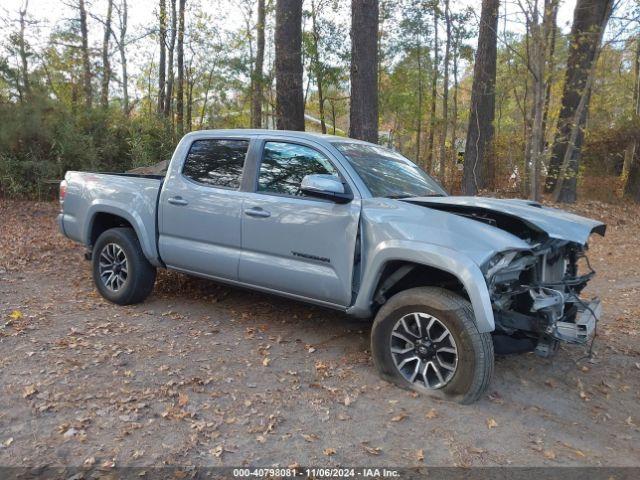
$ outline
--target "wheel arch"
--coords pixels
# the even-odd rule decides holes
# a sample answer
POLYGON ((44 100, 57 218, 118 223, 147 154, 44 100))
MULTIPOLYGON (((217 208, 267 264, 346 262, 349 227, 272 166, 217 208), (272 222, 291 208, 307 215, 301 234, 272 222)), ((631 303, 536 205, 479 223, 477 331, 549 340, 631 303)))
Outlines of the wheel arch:
POLYGON ((473 309, 476 324, 480 332, 490 332, 495 329, 494 318, 489 294, 485 279, 478 266, 464 254, 446 247, 412 242, 388 241, 379 244, 365 261, 363 281, 353 306, 348 309, 348 313, 361 317, 372 316, 379 306, 394 294, 400 291, 419 286, 438 286, 454 292, 464 297, 470 302, 473 309))
POLYGON ((149 234, 147 234, 143 221, 135 212, 131 213, 118 205, 114 205, 102 203, 96 203, 91 205, 87 214, 88 221, 84 233, 84 242, 88 247, 92 247, 99 236, 105 231, 111 228, 122 227, 132 228, 140 244, 145 257, 153 264, 157 266, 154 243, 152 242, 149 234))

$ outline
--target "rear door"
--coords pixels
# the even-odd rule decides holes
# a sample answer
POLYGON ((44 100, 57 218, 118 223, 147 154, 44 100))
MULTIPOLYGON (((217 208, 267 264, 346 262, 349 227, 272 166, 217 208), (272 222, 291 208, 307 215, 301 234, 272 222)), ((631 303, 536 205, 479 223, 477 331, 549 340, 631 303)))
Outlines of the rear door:
POLYGON ((250 143, 250 138, 203 138, 194 140, 189 147, 182 164, 172 170, 166 179, 160 199, 159 249, 161 257, 167 266, 185 271, 237 281, 241 242, 241 221, 242 205, 246 192, 240 191, 243 170, 250 143))
POLYGON ((259 156, 254 192, 247 195, 242 207, 242 253, 238 278, 243 282, 340 306, 351 304, 351 284, 361 202, 358 194, 346 181, 340 165, 321 145, 305 140, 265 139, 256 142, 256 151, 259 156), (354 194, 354 200, 346 204, 305 196, 300 190, 301 179, 307 174, 332 174, 340 178, 354 194))

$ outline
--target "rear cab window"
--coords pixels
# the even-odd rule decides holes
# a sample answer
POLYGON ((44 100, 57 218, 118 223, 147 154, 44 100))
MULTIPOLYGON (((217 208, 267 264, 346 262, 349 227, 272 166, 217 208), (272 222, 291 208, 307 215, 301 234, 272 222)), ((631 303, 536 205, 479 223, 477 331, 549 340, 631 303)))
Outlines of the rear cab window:
POLYGON ((243 139, 201 139, 193 142, 186 157, 182 172, 184 176, 193 181, 201 184, 232 189, 239 189, 244 165, 249 145, 249 140, 243 139))

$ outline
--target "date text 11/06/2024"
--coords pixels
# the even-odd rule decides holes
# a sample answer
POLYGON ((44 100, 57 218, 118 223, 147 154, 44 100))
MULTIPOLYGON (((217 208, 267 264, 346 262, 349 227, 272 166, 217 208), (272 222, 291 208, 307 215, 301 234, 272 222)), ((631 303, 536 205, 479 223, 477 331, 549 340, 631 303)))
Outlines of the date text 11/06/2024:
POLYGON ((233 470, 233 476, 237 478, 250 477, 265 477, 294 478, 298 477, 317 478, 396 478, 401 475, 398 470, 383 468, 309 468, 296 467, 298 468, 239 468, 233 470))

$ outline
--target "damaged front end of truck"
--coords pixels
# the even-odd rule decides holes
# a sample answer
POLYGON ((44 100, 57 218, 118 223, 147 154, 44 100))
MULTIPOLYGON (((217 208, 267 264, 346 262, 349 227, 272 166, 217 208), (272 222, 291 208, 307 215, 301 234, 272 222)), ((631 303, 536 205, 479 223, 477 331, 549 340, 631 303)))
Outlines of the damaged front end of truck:
POLYGON ((606 227, 603 223, 526 201, 448 197, 443 199, 429 199, 429 207, 482 222, 508 232, 526 241, 531 248, 499 252, 487 261, 481 268, 486 280, 494 314, 495 328, 493 335, 496 352, 506 354, 534 350, 539 356, 548 357, 556 351, 560 342, 584 344, 593 338, 602 310, 599 298, 583 298, 583 291, 595 273, 587 257, 588 239, 592 233, 605 234, 606 227))
POLYGON ((484 270, 494 311, 496 328, 494 342, 498 351, 509 353, 533 349, 541 356, 550 356, 556 351, 560 341, 583 344, 593 336, 601 310, 601 304, 598 298, 587 300, 580 297, 581 293, 595 273, 586 256, 586 245, 554 239, 549 239, 535 245, 530 252, 506 252, 497 256, 488 263, 484 270))

